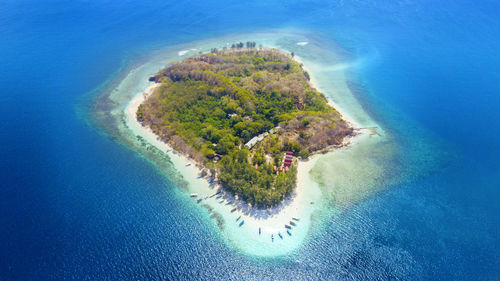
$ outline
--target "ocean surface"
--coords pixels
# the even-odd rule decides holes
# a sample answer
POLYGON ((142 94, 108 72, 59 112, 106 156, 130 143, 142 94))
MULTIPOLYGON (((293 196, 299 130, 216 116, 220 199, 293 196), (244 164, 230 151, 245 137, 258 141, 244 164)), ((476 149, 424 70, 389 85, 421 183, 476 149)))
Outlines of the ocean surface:
MULTIPOLYGON (((258 2, 210 1, 26 1, 0 2, 0 280, 202 280, 500 280, 500 272, 500 70, 500 4, 496 1, 262 1, 258 2), (96 124, 92 115, 95 98, 151 54, 170 46, 232 34, 272 30, 301 30, 342 54, 343 62, 334 69, 346 71, 359 104, 382 127, 397 147, 398 155, 385 173, 393 180, 380 180, 383 187, 360 200, 331 209, 334 215, 325 216, 298 250, 284 256, 264 258, 244 254, 223 242, 217 227, 179 193, 176 181, 162 173, 152 163, 96 124)), ((317 180, 327 185, 336 179, 327 176, 333 162, 327 160, 315 172, 317 180)), ((364 183, 352 175, 352 182, 364 183)))

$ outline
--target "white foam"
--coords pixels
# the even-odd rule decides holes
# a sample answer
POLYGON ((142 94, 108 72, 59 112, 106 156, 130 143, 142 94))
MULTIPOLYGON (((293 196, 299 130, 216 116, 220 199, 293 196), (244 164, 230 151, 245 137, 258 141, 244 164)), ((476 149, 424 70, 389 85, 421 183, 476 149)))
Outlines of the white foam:
POLYGON ((187 54, 188 52, 193 51, 191 49, 189 50, 182 50, 178 52, 178 56, 183 56, 187 54))

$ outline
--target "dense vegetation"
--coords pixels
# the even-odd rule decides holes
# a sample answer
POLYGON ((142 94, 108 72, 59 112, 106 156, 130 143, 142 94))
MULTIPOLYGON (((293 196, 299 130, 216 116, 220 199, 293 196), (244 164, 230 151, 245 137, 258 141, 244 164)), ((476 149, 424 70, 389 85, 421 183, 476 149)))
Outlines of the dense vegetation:
POLYGON ((156 90, 137 110, 137 119, 178 150, 190 156, 210 170, 211 174, 219 180, 223 186, 253 205, 264 207, 279 204, 296 186, 296 168, 294 163, 287 172, 279 172, 285 151, 292 151, 294 155, 306 158, 313 152, 323 149, 330 145, 339 144, 345 136, 351 134, 352 130, 335 109, 327 104, 326 98, 308 84, 309 76, 299 63, 294 60, 293 56, 274 49, 255 48, 255 42, 247 42, 246 46, 242 43, 233 44, 232 48, 220 50, 212 49, 210 53, 202 54, 171 64, 149 79, 161 84, 156 90), (254 146, 248 147, 244 145, 255 136, 271 131, 272 132, 254 146))

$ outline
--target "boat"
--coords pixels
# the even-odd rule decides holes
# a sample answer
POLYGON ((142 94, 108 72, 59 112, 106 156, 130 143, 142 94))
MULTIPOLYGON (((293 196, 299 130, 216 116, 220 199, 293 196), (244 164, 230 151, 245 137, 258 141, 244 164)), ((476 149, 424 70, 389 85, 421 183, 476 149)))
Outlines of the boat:
POLYGON ((199 203, 204 199, 201 198, 197 200, 197 203, 199 203))
POLYGON ((287 225, 285 225, 285 228, 290 229, 291 229, 291 226, 287 225))
POLYGON ((293 217, 291 218, 296 221, 300 221, 300 219, 293 217))
POLYGON ((280 232, 278 234, 281 239, 283 239, 283 237, 280 232))
POLYGON ((274 242, 274 235, 272 233, 271 238, 272 238, 272 242, 274 242))
POLYGON ((291 236, 292 236, 291 232, 289 231, 291 230, 287 230, 288 235, 291 236))
POLYGON ((189 163, 185 165, 186 167, 191 166, 191 163, 189 163))
POLYGON ((261 228, 259 226, 259 236, 261 233, 261 228))
POLYGON ((290 221, 290 225, 295 226, 296 226, 296 223, 292 221, 290 221))
POLYGON ((237 209, 237 207, 236 207, 232 209, 231 212, 235 212, 237 209))
POLYGON ((240 216, 235 220, 238 221, 241 219, 241 216, 240 216))
POLYGON ((199 195, 196 193, 192 193, 191 192, 190 197, 196 197, 199 195))
POLYGON ((244 220, 242 220, 239 225, 240 228, 244 223, 244 220))

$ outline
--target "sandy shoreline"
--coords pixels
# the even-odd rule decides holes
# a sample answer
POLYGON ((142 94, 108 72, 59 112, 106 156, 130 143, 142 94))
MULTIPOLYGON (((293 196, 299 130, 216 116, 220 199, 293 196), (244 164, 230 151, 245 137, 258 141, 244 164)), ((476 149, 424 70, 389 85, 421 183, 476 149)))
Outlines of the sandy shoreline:
MULTIPOLYGON (((242 200, 235 200, 231 194, 223 192, 214 196, 213 195, 223 190, 217 186, 211 185, 206 178, 200 176, 201 170, 195 161, 175 151, 166 143, 162 141, 148 128, 142 126, 136 119, 136 112, 139 105, 160 85, 152 83, 144 92, 137 95, 131 100, 125 109, 126 123, 133 133, 144 138, 147 142, 168 154, 175 167, 188 183, 188 198, 192 192, 198 195, 191 200, 196 204, 203 205, 211 214, 223 219, 222 223, 226 238, 238 247, 247 251, 251 248, 253 254, 266 255, 265 253, 288 252, 297 248, 302 244, 308 234, 311 223, 310 219, 313 212, 320 208, 322 193, 317 183, 313 181, 309 173, 314 166, 321 154, 312 155, 309 160, 298 162, 297 186, 290 196, 278 206, 264 210, 252 208, 242 200), (292 235, 288 234, 285 225, 289 225, 293 218, 299 219, 290 231, 292 235), (278 242, 286 239, 293 239, 294 243, 287 242, 285 246, 278 242), (243 220, 245 225, 239 225, 243 220)), ((354 126, 356 125, 353 120, 343 115, 344 119, 354 126)), ((345 143, 351 142, 352 138, 346 138, 345 143)), ((329 104, 334 105, 329 98, 329 104)), ((335 107, 338 111, 342 113, 339 108, 335 107)))
MULTIPOLYGON (((298 183, 304 182, 304 177, 312 167, 316 158, 320 155, 316 154, 311 156, 309 160, 303 161, 299 161, 297 179, 297 187, 290 197, 278 206, 267 210, 254 210, 246 206, 246 204, 239 199, 238 205, 239 211, 248 216, 252 216, 256 218, 266 219, 271 219, 269 224, 260 222, 263 229, 267 228, 274 230, 276 223, 282 224, 286 224, 291 220, 290 214, 299 215, 291 211, 300 209, 300 203, 305 202, 305 196, 303 196, 306 191, 303 185, 298 183)), ((162 141, 153 133, 151 129, 141 125, 135 118, 137 109, 154 90, 159 84, 152 83, 143 93, 136 96, 132 99, 125 110, 127 118, 127 123, 134 123, 135 126, 132 126, 134 132, 150 141, 152 138, 156 140, 153 144, 170 156, 175 155, 176 164, 183 164, 184 169, 179 170, 191 170, 189 174, 196 174, 198 179, 201 172, 201 167, 192 159, 180 153, 173 152, 174 150, 170 145, 162 141)), ((200 197, 207 190, 193 188, 193 190, 201 192, 200 197)), ((211 190, 217 190, 219 186, 212 186, 211 190)), ((229 200, 235 200, 227 194, 226 197, 229 200)), ((209 184, 207 178, 201 178, 204 180, 209 184)))
POLYGON ((349 143, 348 147, 328 150, 323 154, 315 154, 307 161, 300 161, 298 167, 297 186, 289 198, 279 206, 268 210, 256 210, 248 207, 244 202, 236 201, 228 195, 214 195, 217 191, 217 187, 210 185, 207 179, 200 177, 200 170, 193 161, 174 151, 149 130, 137 122, 135 114, 138 107, 155 84, 149 83, 148 78, 155 74, 169 63, 189 55, 188 50, 208 51, 214 46, 227 46, 232 42, 252 40, 264 45, 295 53, 295 58, 303 61, 304 67, 311 75, 311 85, 326 95, 330 104, 339 111, 343 118, 355 128, 379 126, 368 116, 351 92, 343 68, 331 67, 342 62, 342 58, 330 49, 326 50, 323 41, 308 37, 299 32, 278 31, 266 33, 232 34, 225 36, 185 43, 159 50, 141 64, 127 71, 116 87, 106 93, 109 100, 104 115, 113 118, 112 129, 118 129, 121 137, 138 145, 156 148, 169 157, 166 174, 177 173, 171 179, 174 185, 181 184, 183 188, 174 188, 183 203, 196 210, 195 221, 211 228, 229 248, 244 254, 271 257, 289 255, 308 242, 319 225, 328 222, 330 218, 350 202, 356 202, 360 197, 364 197, 376 190, 377 182, 373 179, 380 179, 383 175, 384 167, 380 165, 379 158, 385 159, 391 155, 390 147, 381 147, 381 137, 373 137, 368 131, 362 130, 354 137, 345 138, 345 142, 349 143), (291 235, 287 234, 285 224, 289 224, 293 217, 301 219, 291 228, 291 235), (195 198, 190 197, 190 193, 198 193, 195 198), (232 212, 236 203, 240 209, 232 212), (297 45, 298 42, 308 42, 308 44, 297 45), (278 232, 284 237, 279 239, 278 232), (245 223, 240 226, 242 219, 245 223))

